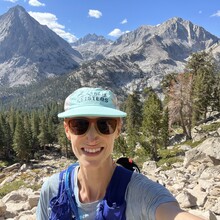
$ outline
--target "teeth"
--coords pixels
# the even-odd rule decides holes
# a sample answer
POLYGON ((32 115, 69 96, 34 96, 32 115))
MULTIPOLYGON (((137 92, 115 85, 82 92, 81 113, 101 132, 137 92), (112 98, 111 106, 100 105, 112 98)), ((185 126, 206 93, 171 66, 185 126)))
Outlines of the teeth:
POLYGON ((84 148, 85 151, 91 153, 95 153, 100 151, 102 149, 100 148, 93 149, 89 148, 84 148))

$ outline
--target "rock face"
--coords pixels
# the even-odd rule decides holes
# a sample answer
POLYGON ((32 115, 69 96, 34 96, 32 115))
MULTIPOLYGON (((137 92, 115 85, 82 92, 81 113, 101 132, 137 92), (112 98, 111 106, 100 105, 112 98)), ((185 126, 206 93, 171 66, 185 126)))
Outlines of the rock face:
MULTIPOLYGON (((205 50, 209 51, 210 48, 213 48, 213 52, 217 60, 219 60, 219 38, 209 33, 203 28, 193 24, 192 22, 175 17, 166 21, 159 25, 155 26, 144 25, 132 31, 121 36, 115 42, 101 41, 96 35, 96 42, 94 37, 89 36, 81 39, 74 44, 74 48, 82 54, 85 60, 91 60, 103 58, 118 57, 118 58, 127 56, 127 60, 138 66, 144 73, 143 78, 148 81, 148 84, 154 88, 157 88, 163 77, 165 75, 172 72, 182 72, 184 69, 186 61, 190 56, 193 53, 205 50)), ((108 63, 106 63, 107 67, 108 63)))
POLYGON ((82 54, 84 60, 91 60, 95 59, 97 60, 101 59, 105 57, 104 54, 105 48, 107 49, 113 42, 104 38, 103 36, 98 36, 95 34, 87 34, 85 37, 81 38, 77 41, 71 44, 72 46, 82 54))
MULTIPOLYGON (((114 72, 112 66, 117 67, 118 61, 120 65, 125 61, 124 66, 129 62, 129 67, 136 66, 143 73, 135 81, 132 76, 129 85, 138 84, 138 81, 145 81, 147 85, 157 89, 164 75, 174 72, 183 72, 186 61, 192 53, 204 50, 208 51, 212 49, 216 59, 220 61, 219 50, 219 38, 206 31, 205 29, 194 24, 189 21, 176 17, 170 19, 157 26, 151 26, 145 25, 138 28, 123 35, 113 42, 95 34, 89 34, 80 39, 71 46, 47 27, 40 24, 35 20, 20 6, 16 6, 0 17, 0 47, 1 51, 0 58, 0 86, 13 86, 21 84, 27 84, 53 76, 65 74, 72 72, 81 65, 79 72, 84 72, 84 65, 94 65, 91 70, 96 78, 102 76, 98 70, 110 74, 114 72), (100 62, 93 62, 101 59, 104 65, 99 66, 100 62), (112 60, 116 62, 112 65, 112 60)), ((132 68, 121 69, 122 74, 119 80, 120 85, 124 83, 128 77, 126 73, 132 73, 132 68)), ((81 80, 84 85, 89 81, 80 76, 76 81, 81 80)), ((109 87, 114 88, 114 82, 110 83, 109 87)), ((139 85, 141 91, 145 85, 139 85)), ((127 88, 122 86, 123 91, 127 88)), ((93 80, 93 76, 89 79, 93 80)), ((109 86, 105 84, 102 86, 109 86)))
POLYGON ((80 65, 78 64, 82 59, 81 54, 75 50, 64 40, 52 31, 46 26, 41 25, 26 12, 24 8, 20 6, 13 7, 5 14, 0 17, 0 51, 1 49, 0 58, 0 86, 13 86, 21 84, 29 84, 35 81, 53 76, 60 75, 72 71, 80 65))

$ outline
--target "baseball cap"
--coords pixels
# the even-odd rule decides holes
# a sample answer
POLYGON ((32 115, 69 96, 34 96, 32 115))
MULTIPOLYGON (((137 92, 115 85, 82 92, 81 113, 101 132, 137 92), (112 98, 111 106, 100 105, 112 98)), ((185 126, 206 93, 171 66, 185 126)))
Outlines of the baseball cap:
POLYGON ((66 98, 64 105, 64 112, 58 114, 59 119, 60 118, 85 117, 120 117, 126 117, 127 114, 124 112, 119 110, 118 103, 116 96, 112 91, 99 88, 82 87, 76 90, 66 98))

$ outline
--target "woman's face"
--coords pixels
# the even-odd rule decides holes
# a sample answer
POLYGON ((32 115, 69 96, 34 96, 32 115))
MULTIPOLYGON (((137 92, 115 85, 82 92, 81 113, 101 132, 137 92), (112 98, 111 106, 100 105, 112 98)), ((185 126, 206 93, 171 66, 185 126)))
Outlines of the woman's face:
POLYGON ((110 159, 111 159, 111 155, 113 150, 114 144, 115 139, 119 136, 122 124, 121 119, 117 118, 99 118, 89 117, 83 118, 64 119, 64 126, 67 137, 71 142, 73 152, 78 159, 81 166, 86 166, 91 168, 94 167, 101 166, 110 159))

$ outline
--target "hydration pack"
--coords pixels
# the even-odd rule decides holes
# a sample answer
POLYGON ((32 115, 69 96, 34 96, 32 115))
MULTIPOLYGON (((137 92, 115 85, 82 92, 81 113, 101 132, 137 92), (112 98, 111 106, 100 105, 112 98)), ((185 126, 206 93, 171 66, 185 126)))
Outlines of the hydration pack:
MULTIPOLYGON (((110 182, 107 189, 105 196, 99 205, 99 208, 97 212, 95 220, 106 220, 111 219, 124 220, 126 219, 125 214, 126 208, 125 193, 129 182, 133 172, 120 166, 117 166, 114 172, 110 182)), ((67 170, 60 172, 59 179, 59 185, 58 194, 52 198, 50 202, 51 214, 49 220, 79 220, 78 210, 73 190, 71 186, 70 175, 75 176, 71 173, 74 172, 75 168, 78 164, 73 164, 67 168, 67 170)))
POLYGON ((121 158, 117 159, 116 163, 127 169, 135 172, 140 173, 140 170, 138 166, 131 158, 125 157, 119 157, 121 158))

